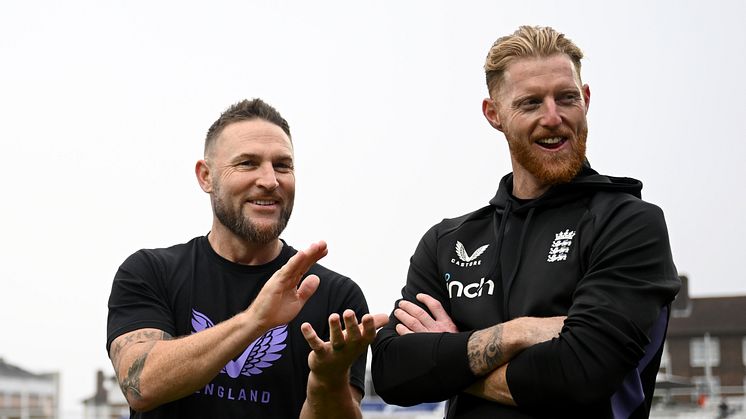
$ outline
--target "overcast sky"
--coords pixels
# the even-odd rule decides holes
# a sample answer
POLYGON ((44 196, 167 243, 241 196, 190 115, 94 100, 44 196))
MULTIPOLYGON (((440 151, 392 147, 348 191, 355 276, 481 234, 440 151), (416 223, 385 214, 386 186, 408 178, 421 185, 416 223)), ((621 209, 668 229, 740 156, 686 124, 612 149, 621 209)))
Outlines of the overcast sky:
POLYGON ((169 246, 209 232, 211 215, 208 197, 199 189, 192 170, 201 155, 204 133, 225 107, 243 98, 261 97, 278 108, 290 123, 296 149, 297 189, 295 212, 283 237, 297 248, 324 238, 331 249, 323 264, 355 279, 366 294, 372 311, 389 312, 403 284, 410 256, 424 231, 443 218, 458 216, 487 204, 503 175, 511 170, 505 139, 486 124, 479 107, 486 93, 482 65, 492 41, 524 24, 555 26, 584 49, 583 79, 591 86, 588 156, 594 168, 605 174, 636 177, 644 182, 643 198, 662 207, 667 217, 674 257, 680 272, 689 275, 694 297, 744 294, 743 270, 745 146, 743 127, 746 116, 746 3, 739 1, 531 1, 262 1, 5 1, 0 8, 0 133, 5 191, 0 210, 0 226, 5 238, 0 245, 0 315, 4 319, 0 358, 34 372, 61 371, 64 415, 79 417, 82 399, 93 395, 95 369, 112 372, 105 350, 106 305, 113 275, 121 262, 139 248, 169 246))

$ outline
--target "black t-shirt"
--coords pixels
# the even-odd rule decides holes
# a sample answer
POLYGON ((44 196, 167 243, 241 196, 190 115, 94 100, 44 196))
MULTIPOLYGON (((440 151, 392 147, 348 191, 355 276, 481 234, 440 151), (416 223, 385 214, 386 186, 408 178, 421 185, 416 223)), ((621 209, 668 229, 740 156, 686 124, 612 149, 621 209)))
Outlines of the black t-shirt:
MULTIPOLYGON (((262 265, 249 266, 232 263, 214 252, 206 237, 198 237, 186 243, 163 249, 140 250, 129 257, 120 267, 114 279, 110 297, 107 330, 107 352, 115 338, 125 333, 142 328, 158 328, 176 337, 192 334, 228 319, 249 306, 268 279, 297 251, 286 244, 275 261, 262 265)), ((245 351, 226 365, 212 381, 192 395, 144 413, 131 412, 131 418, 289 418, 298 417, 306 396, 306 388, 309 371, 307 360, 310 349, 300 330, 302 322, 309 322, 323 340, 328 340, 328 315, 334 312, 341 313, 348 308, 354 310, 359 318, 369 311, 360 287, 348 278, 315 263, 307 273, 320 276, 320 286, 292 322, 269 331, 247 347, 245 351)), ((351 368, 351 383, 363 391, 366 356, 365 352, 351 368)))

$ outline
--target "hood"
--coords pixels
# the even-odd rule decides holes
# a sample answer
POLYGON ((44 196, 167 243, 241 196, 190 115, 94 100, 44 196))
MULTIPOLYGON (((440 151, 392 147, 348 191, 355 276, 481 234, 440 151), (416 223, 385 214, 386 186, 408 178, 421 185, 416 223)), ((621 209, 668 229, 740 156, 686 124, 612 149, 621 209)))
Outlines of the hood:
POLYGON ((512 196, 513 182, 513 174, 511 173, 502 178, 496 195, 489 202, 499 213, 503 212, 510 201, 510 210, 518 213, 530 210, 532 208, 547 206, 555 206, 562 203, 574 200, 579 196, 586 195, 594 192, 603 191, 626 193, 641 199, 642 182, 632 178, 601 175, 585 163, 578 175, 569 182, 553 186, 538 198, 527 201, 519 200, 512 196))

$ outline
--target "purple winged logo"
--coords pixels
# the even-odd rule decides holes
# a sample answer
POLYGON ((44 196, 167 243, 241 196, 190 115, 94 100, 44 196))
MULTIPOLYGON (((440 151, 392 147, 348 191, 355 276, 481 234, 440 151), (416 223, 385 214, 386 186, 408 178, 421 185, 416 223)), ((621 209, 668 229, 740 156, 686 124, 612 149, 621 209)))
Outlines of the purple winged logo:
MULTIPOLYGON (((242 375, 249 376, 261 374, 265 368, 272 366, 274 361, 278 360, 282 356, 279 352, 283 350, 287 345, 283 343, 287 337, 287 325, 282 325, 269 330, 250 344, 237 359, 229 361, 220 373, 226 373, 232 378, 236 378, 242 375)), ((193 334, 214 326, 214 323, 205 315, 193 309, 192 312, 192 320, 193 334)))

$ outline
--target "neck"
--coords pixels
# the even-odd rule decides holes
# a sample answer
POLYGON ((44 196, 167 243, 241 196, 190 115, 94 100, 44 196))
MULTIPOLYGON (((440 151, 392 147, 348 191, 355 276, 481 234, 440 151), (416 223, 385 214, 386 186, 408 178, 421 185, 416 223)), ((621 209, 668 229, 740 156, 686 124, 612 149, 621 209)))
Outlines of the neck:
POLYGON ((513 188, 512 193, 516 198, 523 199, 532 199, 537 198, 542 195, 548 190, 550 186, 541 183, 532 175, 523 171, 519 171, 513 170, 513 188))
POLYGON ((237 236, 218 222, 214 222, 213 227, 208 236, 208 241, 215 252, 223 258, 235 263, 246 265, 260 265, 268 263, 278 257, 282 249, 282 242, 277 238, 265 244, 261 244, 249 241, 241 237, 237 236))

